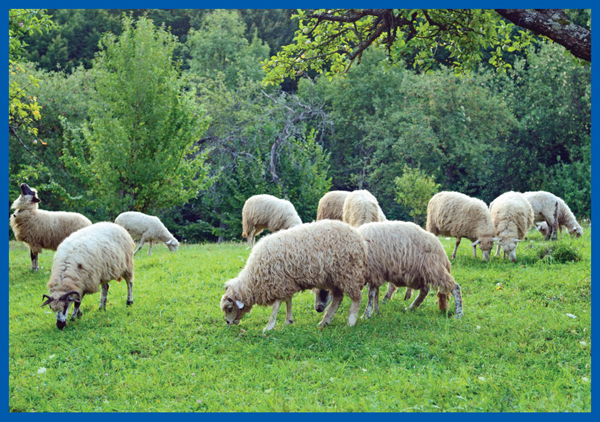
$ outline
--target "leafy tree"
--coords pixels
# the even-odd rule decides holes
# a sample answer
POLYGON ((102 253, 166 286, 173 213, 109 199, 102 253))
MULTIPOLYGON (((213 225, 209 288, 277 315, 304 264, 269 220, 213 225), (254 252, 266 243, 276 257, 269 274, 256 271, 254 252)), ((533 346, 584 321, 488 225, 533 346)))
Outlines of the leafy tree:
POLYGON ((411 168, 404 164, 403 175, 395 178, 396 192, 396 201, 410 209, 409 214, 413 217, 413 221, 417 224, 422 225, 423 221, 423 216, 427 215, 427 207, 430 199, 438 192, 441 185, 436 183, 432 175, 427 175, 418 168, 411 168))
POLYGON ((96 57, 93 67, 95 96, 90 112, 90 123, 78 128, 71 127, 74 138, 72 142, 73 150, 64 149, 66 162, 89 181, 89 189, 113 216, 125 210, 148 211, 180 205, 193 198, 207 185, 205 159, 206 154, 200 154, 194 144, 204 131, 208 123, 203 111, 195 105, 192 92, 184 92, 184 82, 171 58, 177 43, 173 36, 163 28, 156 28, 151 21, 143 17, 134 22, 131 17, 123 17, 123 32, 119 38, 108 32, 101 40, 102 50, 96 57))
POLYGON ((533 35, 527 31, 513 32, 514 24, 504 20, 503 16, 513 22, 525 24, 519 17, 528 17, 528 29, 549 37, 564 45, 577 57, 591 61, 591 31, 572 22, 563 11, 555 9, 520 10, 512 9, 339 9, 330 10, 320 9, 315 11, 299 10, 295 17, 300 22, 293 43, 284 47, 277 55, 264 62, 267 73, 265 83, 279 83, 286 77, 297 77, 312 69, 329 76, 345 73, 354 62, 360 63, 363 52, 371 46, 384 49, 392 63, 402 59, 409 60, 412 66, 425 70, 432 67, 437 50, 445 50, 452 57, 455 74, 468 74, 483 59, 483 49, 490 49, 489 63, 502 70, 511 67, 503 59, 504 51, 509 52, 519 51, 531 43, 533 35))
MULTIPOLYGON (((53 24, 44 9, 9 9, 9 77, 25 72, 23 65, 19 63, 24 49, 28 45, 22 40, 26 34, 41 33, 52 28, 53 24)), ((29 74, 28 81, 19 83, 14 78, 9 84, 9 134, 16 138, 23 147, 27 149, 18 133, 21 128, 31 135, 37 135, 37 130, 34 126, 34 121, 40 119, 40 108, 35 97, 28 94, 30 89, 38 86, 39 80, 29 74)))

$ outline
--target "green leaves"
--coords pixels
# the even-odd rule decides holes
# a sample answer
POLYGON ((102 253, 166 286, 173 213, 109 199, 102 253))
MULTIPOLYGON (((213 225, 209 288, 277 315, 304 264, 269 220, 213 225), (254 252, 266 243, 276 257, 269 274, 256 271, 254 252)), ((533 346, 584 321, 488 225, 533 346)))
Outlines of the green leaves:
POLYGON ((426 174, 418 168, 410 168, 405 163, 402 176, 394 179, 396 190, 395 200, 408 208, 416 224, 422 224, 427 213, 427 206, 430 199, 438 192, 441 185, 436 183, 434 177, 426 174))

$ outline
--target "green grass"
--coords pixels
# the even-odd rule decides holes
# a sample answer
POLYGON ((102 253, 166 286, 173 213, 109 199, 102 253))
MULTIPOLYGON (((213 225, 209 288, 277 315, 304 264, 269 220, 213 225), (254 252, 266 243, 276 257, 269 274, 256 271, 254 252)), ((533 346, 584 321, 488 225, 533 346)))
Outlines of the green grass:
MULTIPOLYGON (((145 246, 135 259, 134 305, 126 307, 126 284, 112 281, 106 311, 98 311, 99 294, 86 296, 82 302, 83 317, 59 331, 47 306, 40 309, 54 254, 48 250, 40 255, 40 271, 31 274, 29 253, 22 243, 10 242, 9 251, 9 409, 14 412, 115 411, 200 412, 233 411, 369 411, 373 412, 428 411, 590 412, 591 404, 591 235, 588 228, 581 239, 546 242, 535 232, 517 248, 517 264, 494 257, 489 264, 473 258, 464 239, 451 271, 462 289, 465 316, 460 322, 438 310, 434 293, 414 313, 404 314, 403 289, 370 320, 359 320, 355 327, 346 327, 349 299, 345 299, 331 325, 322 330, 316 327, 322 316, 313 310, 313 295, 306 291, 294 297, 294 325, 284 326, 285 308, 281 308, 274 332, 261 333, 269 318, 270 308, 256 307, 238 326, 226 327, 219 305, 225 281, 236 276, 250 255, 244 244, 181 245, 178 254, 172 254, 162 245, 156 245, 150 258, 145 246)), ((440 238, 449 255, 455 240, 440 238)))

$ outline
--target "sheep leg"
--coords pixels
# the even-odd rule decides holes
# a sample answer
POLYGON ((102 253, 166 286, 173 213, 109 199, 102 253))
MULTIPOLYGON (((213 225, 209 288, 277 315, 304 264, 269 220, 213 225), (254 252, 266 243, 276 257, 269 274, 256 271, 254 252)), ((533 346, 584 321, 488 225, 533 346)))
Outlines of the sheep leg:
POLYGON ((361 304, 362 294, 359 294, 356 298, 352 299, 352 302, 349 309, 348 324, 348 326, 354 326, 356 322, 360 307, 361 304))
POLYGON ((254 242, 254 238, 256 230, 254 227, 248 237, 247 242, 248 240, 248 245, 252 250, 254 242))
POLYGON ((339 288, 335 288, 332 293, 333 293, 333 298, 331 303, 327 309, 324 316, 322 320, 318 325, 322 327, 329 325, 334 316, 338 309, 342 301, 343 297, 343 292, 339 288))
POLYGON ((149 249, 148 253, 149 257, 151 255, 152 241, 153 240, 149 240, 149 249))
POLYGON ((413 289, 409 287, 407 287, 405 294, 404 300, 407 300, 411 298, 412 297, 413 289))
POLYGON ((100 305, 99 309, 102 310, 106 310, 107 295, 109 288, 109 284, 107 283, 102 283, 101 286, 101 290, 100 305))
POLYGON ((126 304, 128 305, 132 305, 133 303, 133 292, 132 294, 133 286, 133 276, 132 276, 128 278, 126 277, 124 277, 127 283, 127 300, 126 304))
POLYGON ((452 254, 452 259, 455 259, 456 257, 456 255, 457 249, 461 241, 461 238, 459 237, 456 242, 454 250, 452 254))
POLYGON ((415 300, 413 302, 406 310, 407 311, 412 311, 419 307, 427 296, 429 292, 429 288, 428 286, 424 286, 420 289, 419 294, 415 300))
POLYGON ((292 311, 292 298, 290 298, 292 297, 286 298, 286 320, 285 324, 287 325, 295 323, 294 322, 292 311))
POLYGON ((81 318, 81 317, 83 314, 80 308, 81 302, 85 294, 82 294, 81 298, 79 301, 75 301, 74 304, 74 310, 70 320, 74 321, 77 318, 81 318))
POLYGON ((390 299, 391 300, 397 288, 393 283, 389 282, 388 285, 387 291, 382 301, 383 303, 387 303, 390 299))
POLYGON ((459 319, 463 316, 462 303, 462 296, 460 286, 457 284, 455 284, 455 287, 452 292, 453 295, 455 300, 455 316, 458 320, 459 319))
POLYGON ((142 237, 138 246, 135 250, 134 253, 134 255, 137 254, 137 253, 142 247, 145 241, 145 239, 146 238, 142 237))
POLYGON ((364 312, 361 318, 370 318, 372 314, 373 308, 373 303, 375 300, 375 312, 377 313, 379 312, 378 299, 379 287, 376 287, 368 283, 368 302, 364 312))
POLYGON ((445 293, 438 292, 437 295, 438 301, 438 305, 439 309, 443 311, 447 311, 448 309, 449 294, 445 293))
POLYGON ((272 308, 272 312, 269 320, 267 325, 263 330, 262 332, 264 333, 267 331, 273 330, 274 326, 275 326, 276 318, 278 312, 281 304, 281 300, 276 300, 273 304, 272 308))
POLYGON ((37 271, 39 269, 38 258, 38 253, 34 253, 33 250, 30 249, 31 266, 31 270, 33 271, 37 271))
POLYGON ((499 245, 498 243, 497 248, 495 255, 494 255, 495 257, 498 256, 499 253, 501 248, 500 243, 499 245))
POLYGON ((476 247, 477 246, 472 246, 473 250, 473 257, 476 258, 477 258, 476 247))

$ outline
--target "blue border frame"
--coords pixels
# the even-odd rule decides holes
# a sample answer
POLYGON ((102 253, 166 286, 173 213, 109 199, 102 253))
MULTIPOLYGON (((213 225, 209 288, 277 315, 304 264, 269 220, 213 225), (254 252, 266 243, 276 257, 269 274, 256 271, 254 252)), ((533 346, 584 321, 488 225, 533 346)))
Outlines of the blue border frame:
MULTIPOLYGON (((78 0, 65 0, 51 1, 27 0, 21 1, 9 0, 8 6, 23 8, 91 8, 92 5, 98 8, 215 8, 215 2, 182 0, 170 1, 149 0, 143 1, 135 0, 107 1, 89 3, 78 0)), ((319 2, 311 0, 287 2, 268 0, 241 1, 237 0, 223 0, 218 3, 218 8, 281 8, 364 7, 366 1, 348 0, 328 0, 319 2)), ((505 0, 495 1, 490 4, 472 0, 454 1, 430 0, 418 5, 422 7, 435 8, 477 8, 494 6, 523 8, 523 2, 505 0)), ((393 414, 379 414, 373 417, 394 420, 399 417, 426 419, 436 418, 471 419, 482 416, 474 413, 462 414, 393 414)), ((525 6, 532 8, 566 7, 573 8, 592 8, 592 0, 564 2, 566 1, 546 0, 548 1, 526 1, 525 6)), ((584 414, 561 414, 553 413, 542 416, 553 420, 564 419, 591 420, 595 411, 594 400, 598 395, 593 387, 594 373, 598 373, 592 364, 592 412, 584 414)), ((0 247, 2 254, 2 265, 5 270, 3 278, 6 293, 4 302, 8 322, 8 234, 5 230, 4 239, 0 247)), ((11 419, 49 418, 53 420, 64 417, 78 417, 59 413, 53 414, 19 414, 9 413, 11 419)), ((369 7, 408 7, 412 2, 375 1, 375 6, 369 2, 369 7)), ((524 420, 530 414, 514 413, 508 414, 492 413, 484 417, 498 420, 507 417, 524 420)), ((225 415, 218 413, 181 414, 181 417, 217 420, 225 415)), ((8 132, 3 137, 4 148, 0 153, 0 158, 6 171, 8 171, 8 132)), ((361 414, 331 414, 324 417, 347 421, 366 417, 361 414)), ((274 419, 281 416, 274 414, 256 413, 242 416, 251 420, 274 419)), ((4 361, 8 362, 8 326, 6 322, 2 327, 4 343, 3 353, 4 361)), ((8 414, 8 364, 2 369, 6 383, 4 388, 5 408, 8 414)), ((284 416, 294 421, 299 421, 307 417, 312 417, 313 413, 299 413, 284 416)), ((592 186, 597 186, 600 170, 592 165, 592 186)), ((600 161, 598 149, 592 146, 592 164, 600 161)), ((597 214, 595 206, 595 190, 592 190, 592 221, 597 214)), ((592 145, 597 113, 592 107, 592 145)), ((592 338, 596 338, 598 330, 593 322, 596 318, 592 311, 592 338)), ((103 414, 87 414, 83 417, 95 420, 103 419, 103 414)), ((162 414, 147 414, 142 417, 158 421, 162 414)), ((592 262, 599 257, 596 248, 592 247, 592 262)), ((0 194, 8 201, 8 184, 0 194)), ((4 98, 8 97, 8 84, 3 86, 4 98)), ((598 72, 592 67, 592 81, 595 81, 598 72)), ((592 302, 598 296, 592 286, 592 302)), ((110 417, 122 418, 130 415, 115 414, 110 417)), ((593 231, 591 243, 595 244, 597 236, 593 231)), ((2 48, 8 56, 8 43, 2 48)), ((8 24, 5 20, 3 26, 6 35, 8 24)), ((596 265, 592 264, 592 275, 596 265)), ((594 83, 592 83, 592 94, 594 91, 594 83)), ((596 26, 592 20, 592 29, 596 26)))

